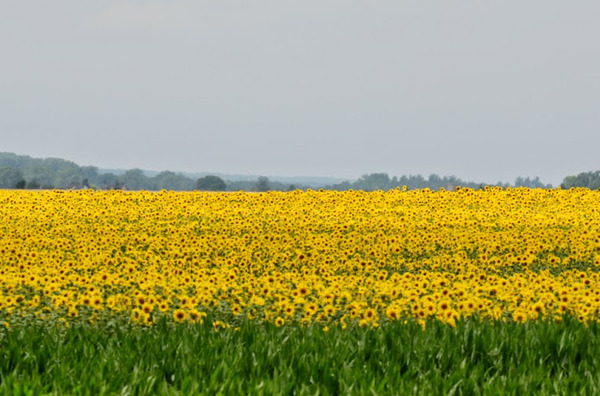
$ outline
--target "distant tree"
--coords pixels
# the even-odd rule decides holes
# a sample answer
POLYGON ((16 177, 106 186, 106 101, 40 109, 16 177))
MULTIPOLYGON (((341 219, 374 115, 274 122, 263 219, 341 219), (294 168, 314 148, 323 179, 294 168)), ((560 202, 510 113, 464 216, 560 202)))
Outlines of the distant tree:
POLYGON ((552 188, 552 184, 545 184, 540 181, 539 177, 536 177, 532 179, 528 178, 530 177, 525 178, 521 177, 517 177, 514 184, 515 187, 539 188, 552 188))
POLYGON ((352 183, 349 181, 344 181, 342 182, 332 186, 328 186, 327 189, 341 191, 346 191, 352 189, 352 183))
POLYGON ((20 181, 15 184, 15 189, 25 189, 26 187, 26 181, 23 179, 20 180, 20 181))
POLYGON ((227 181, 227 190, 230 191, 256 191, 256 181, 254 180, 235 180, 231 181, 227 181))
POLYGON ((262 192, 267 191, 270 189, 270 182, 268 178, 264 176, 260 176, 257 180, 256 185, 256 191, 262 192))
POLYGON ((39 189, 41 188, 41 184, 36 180, 35 179, 30 181, 26 184, 26 188, 29 189, 39 189))
POLYGON ((159 190, 164 189, 178 191, 185 191, 192 190, 195 186, 195 182, 191 179, 183 175, 170 171, 163 171, 158 174, 150 179, 151 184, 153 185, 153 189, 159 190))
POLYGON ((399 184, 403 186, 406 185, 408 189, 419 189, 427 187, 427 185, 426 181, 422 175, 408 175, 410 176, 403 175, 399 180, 399 184))
POLYGON ((18 155, 11 153, 0 153, 0 167, 9 166, 18 169, 22 174, 24 180, 35 180, 40 184, 41 188, 48 188, 55 185, 59 188, 80 187, 82 180, 86 177, 90 180, 94 180, 94 167, 80 167, 73 162, 55 158, 49 158, 41 159, 18 155), (89 174, 84 175, 85 171, 89 174))
POLYGON ((84 179, 93 180, 97 179, 98 177, 98 168, 93 166, 83 166, 85 167, 80 167, 80 171, 81 175, 84 179))
POLYGON ((53 180, 56 185, 60 188, 81 188, 82 186, 83 177, 81 175, 80 169, 76 167, 63 167, 54 172, 53 180))
POLYGON ((434 173, 432 173, 427 180, 429 184, 429 188, 435 190, 440 189, 438 188, 444 187, 444 182, 441 177, 440 177, 434 173))
POLYGON ((443 188, 447 190, 455 190, 456 186, 474 188, 478 188, 479 183, 470 182, 466 182, 454 176, 447 176, 441 177, 435 174, 431 174, 426 180, 422 175, 404 175, 397 177, 390 178, 386 173, 375 173, 373 174, 366 174, 362 176, 357 180, 353 182, 346 181, 332 186, 328 186, 326 189, 342 191, 351 189, 367 191, 382 190, 387 190, 406 186, 408 190, 430 188, 428 189, 437 190, 443 188))
POLYGON ((17 184, 23 181, 23 173, 18 169, 11 167, 0 167, 0 188, 5 189, 10 189, 17 188, 17 184))
MULTIPOLYGON (((57 172, 50 167, 46 167, 43 162, 34 162, 34 165, 23 170, 24 175, 24 179, 39 185, 37 188, 39 188, 42 186, 47 186, 56 185, 60 188, 65 188, 66 186, 61 185, 56 182, 57 176, 57 172)), ((52 160, 49 164, 53 164, 52 160)), ((31 189, 31 186, 26 187, 31 189)))
POLYGON ((561 184, 561 188, 568 189, 574 187, 584 187, 592 189, 600 189, 600 171, 590 171, 581 173, 575 176, 567 176, 561 184))
POLYGON ((140 190, 149 189, 149 185, 148 178, 144 174, 142 170, 138 169, 132 169, 127 171, 119 177, 119 180, 126 189, 131 190, 140 190))
POLYGON ((97 181, 98 187, 104 189, 119 189, 122 187, 119 180, 117 176, 112 173, 105 173, 98 176, 97 181))
POLYGON ((366 174, 361 176, 357 181, 353 183, 353 189, 368 191, 383 190, 389 189, 391 185, 391 181, 387 173, 373 173, 371 174, 366 174))
POLYGON ((198 179, 196 184, 196 188, 201 191, 224 191, 227 189, 227 185, 223 179, 217 176, 212 175, 208 175, 198 179))
POLYGON ((31 157, 25 156, 20 156, 16 154, 3 152, 4 153, 0 153, 0 167, 22 168, 27 161, 32 159, 31 157))

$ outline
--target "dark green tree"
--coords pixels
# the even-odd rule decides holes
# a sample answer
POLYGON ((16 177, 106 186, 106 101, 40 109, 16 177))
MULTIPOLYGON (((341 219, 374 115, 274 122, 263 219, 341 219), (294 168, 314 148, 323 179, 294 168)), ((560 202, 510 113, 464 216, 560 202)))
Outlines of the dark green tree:
POLYGON ((23 181, 23 173, 18 169, 11 167, 0 167, 0 188, 5 189, 9 189, 18 188, 17 184, 23 181))
POLYGON ((99 188, 104 189, 120 189, 122 186, 118 178, 115 174, 111 173, 105 173, 99 175, 96 182, 97 183, 99 188))
POLYGON ((217 176, 212 175, 208 175, 198 179, 196 184, 196 188, 201 191, 224 191, 227 189, 227 185, 225 181, 221 178, 217 176))
POLYGON ((567 176, 563 181, 561 185, 562 189, 568 189, 574 187, 586 187, 590 189, 600 189, 600 171, 590 171, 581 173, 575 176, 567 176))
POLYGON ((196 186, 193 180, 180 174, 170 171, 163 171, 155 176, 150 180, 152 185, 153 185, 153 189, 159 190, 163 189, 177 191, 187 191, 191 190, 196 186))
POLYGON ((123 184, 124 188, 131 190, 141 190, 148 189, 149 185, 148 178, 144 174, 142 170, 138 169, 132 169, 127 171, 119 177, 119 181, 123 184))
POLYGON ((26 184, 26 188, 29 189, 38 189, 42 188, 42 185, 35 179, 30 181, 26 184))
POLYGON ((89 180, 88 181, 88 182, 93 184, 98 178, 99 175, 98 168, 93 166, 82 166, 84 167, 80 167, 81 178, 89 180))
POLYGON ((371 191, 380 190, 385 190, 389 189, 391 185, 391 181, 387 173, 373 173, 363 175, 354 183, 352 188, 358 190, 371 191))
POLYGON ((267 191, 270 189, 270 182, 268 178, 264 176, 260 176, 257 180, 256 185, 256 191, 262 192, 267 191))
POLYGON ((515 179, 514 186, 516 187, 539 188, 552 188, 552 184, 545 184, 540 181, 539 177, 536 177, 532 179, 528 177, 524 178, 522 177, 518 177, 515 179))

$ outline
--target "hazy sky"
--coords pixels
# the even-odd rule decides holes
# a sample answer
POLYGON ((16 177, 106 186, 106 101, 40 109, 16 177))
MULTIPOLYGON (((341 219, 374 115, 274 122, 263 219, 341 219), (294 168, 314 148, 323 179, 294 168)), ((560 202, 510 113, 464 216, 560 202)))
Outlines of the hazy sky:
POLYGON ((473 1, 469 0, 404 1, 304 0, 226 0, 112 1, 70 0, 36 1, 0 0, 0 150, 40 157, 62 157, 87 166, 278 175, 307 175, 355 178, 364 173, 385 172, 391 175, 436 173, 481 182, 512 181, 518 176, 540 176, 543 181, 558 184, 567 175, 600 168, 600 2, 596 0, 473 1))

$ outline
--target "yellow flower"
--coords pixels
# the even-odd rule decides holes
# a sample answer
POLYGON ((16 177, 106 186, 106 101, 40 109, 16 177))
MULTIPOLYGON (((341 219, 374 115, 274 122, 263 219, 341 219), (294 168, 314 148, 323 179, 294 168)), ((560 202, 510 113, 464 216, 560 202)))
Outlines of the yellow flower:
POLYGON ((107 308, 103 315, 130 317, 141 324, 158 311, 176 321, 201 320, 200 311, 212 312, 217 320, 259 318, 272 322, 279 316, 289 323, 360 324, 374 326, 395 320, 434 319, 452 325, 459 316, 476 316, 483 320, 532 320, 570 315, 585 323, 598 319, 600 275, 571 268, 598 266, 600 242, 595 225, 600 224, 600 194, 587 189, 553 190, 490 187, 480 190, 461 188, 436 191, 399 189, 369 193, 360 191, 300 191, 270 194, 177 192, 67 191, 0 191, 0 217, 19 221, 7 221, 0 251, 0 275, 3 289, 0 307, 7 317, 35 315, 42 320, 56 316, 67 321, 107 308), (181 310, 184 319, 175 318, 181 310))
POLYGON ((152 312, 154 308, 152 304, 146 303, 142 305, 142 311, 146 314, 150 314, 152 312))
POLYGON ((196 309, 193 309, 189 311, 189 316, 191 321, 198 323, 203 323, 203 318, 204 318, 208 315, 204 312, 201 312, 196 309))
POLYGON ((187 319, 188 317, 187 312, 181 309, 178 309, 173 312, 173 319, 177 322, 181 322, 187 319))
POLYGON ((230 326, 224 322, 220 321, 216 320, 218 321, 213 321, 212 326, 213 324, 213 329, 218 332, 220 328, 225 329, 230 327, 230 326))

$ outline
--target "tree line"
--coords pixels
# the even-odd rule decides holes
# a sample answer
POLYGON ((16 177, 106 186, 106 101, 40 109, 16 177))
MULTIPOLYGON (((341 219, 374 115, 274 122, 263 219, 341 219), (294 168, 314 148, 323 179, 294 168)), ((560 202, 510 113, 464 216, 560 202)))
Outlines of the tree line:
MULTIPOLYGON (((201 190, 206 191, 289 191, 299 189, 305 190, 310 187, 272 181, 263 175, 255 180, 227 180, 215 175, 210 175, 194 178, 170 171, 164 171, 151 176, 139 169, 131 169, 119 174, 104 172, 93 166, 80 166, 73 162, 56 158, 39 159, 11 153, 0 153, 0 189, 79 189, 86 188, 109 189, 144 190, 155 191, 164 189, 179 191, 201 190)), ((354 181, 349 181, 322 187, 329 190, 362 190, 366 191, 387 190, 396 188, 419 189, 428 188, 434 190, 442 189, 453 190, 458 186, 476 189, 484 188, 487 184, 465 181, 454 176, 441 176, 434 174, 424 177, 420 175, 407 175, 390 177, 387 173, 371 173, 362 176, 354 181)), ((567 176, 560 186, 565 189, 576 187, 600 188, 600 171, 581 173, 575 176, 567 176)), ((512 184, 499 182, 493 185, 504 187, 552 188, 552 185, 541 182, 539 178, 519 177, 512 184)))
POLYGON ((561 188, 568 189, 574 187, 586 187, 592 189, 600 189, 600 171, 591 171, 587 172, 584 172, 574 176, 566 176, 561 184, 561 188))
MULTIPOLYGON (((426 178, 421 175, 413 175, 397 177, 395 176, 391 178, 385 173, 373 173, 364 175, 353 182, 345 182, 329 187, 330 189, 341 190, 350 190, 348 189, 368 191, 386 190, 405 187, 410 190, 428 188, 434 190, 446 189, 447 190, 453 190, 457 187, 464 187, 476 189, 483 189, 487 184, 465 181, 453 176, 440 176, 436 174, 432 174, 426 178)), ((518 177, 513 184, 498 182, 493 186, 509 187, 552 188, 552 185, 542 183, 538 177, 532 178, 528 178, 518 177)))
POLYGON ((233 181, 226 181, 217 176, 210 175, 197 178, 193 178, 167 170, 151 176, 139 169, 131 169, 119 174, 111 172, 102 172, 95 166, 80 166, 73 162, 62 159, 54 158, 41 159, 10 153, 0 153, 0 189, 80 189, 86 188, 140 190, 158 191, 163 189, 179 191, 205 190, 210 191, 235 191, 244 190, 249 191, 292 190, 305 187, 270 181, 266 176, 259 177, 255 180, 233 181))

